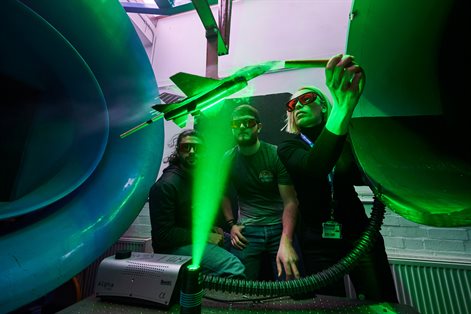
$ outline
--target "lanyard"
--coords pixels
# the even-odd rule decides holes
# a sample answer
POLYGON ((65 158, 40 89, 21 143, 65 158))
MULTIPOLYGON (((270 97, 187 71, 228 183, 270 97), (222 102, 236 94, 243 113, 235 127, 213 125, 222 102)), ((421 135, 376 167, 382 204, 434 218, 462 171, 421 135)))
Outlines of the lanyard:
POLYGON ((315 146, 315 145, 307 136, 302 133, 300 133, 301 139, 311 147, 311 148, 315 146))
MULTIPOLYGON (((315 145, 305 134, 301 133, 300 132, 300 136, 303 141, 308 144, 311 148, 315 146, 315 145)), ((331 189, 331 193, 333 193, 333 172, 335 168, 334 166, 334 168, 328 175, 328 181, 331 189)), ((334 206, 331 206, 331 220, 334 220, 334 206)), ((331 199, 333 200, 333 195, 331 195, 331 199)))

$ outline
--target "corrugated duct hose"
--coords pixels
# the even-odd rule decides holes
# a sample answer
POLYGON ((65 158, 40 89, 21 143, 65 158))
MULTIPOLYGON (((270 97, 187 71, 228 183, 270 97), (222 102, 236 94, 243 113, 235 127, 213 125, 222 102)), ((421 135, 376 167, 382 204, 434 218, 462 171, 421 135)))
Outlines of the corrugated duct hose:
POLYGON ((250 281, 238 279, 234 279, 205 275, 204 278, 204 288, 226 292, 254 295, 267 296, 277 296, 288 295, 292 296, 299 295, 314 291, 329 284, 341 278, 351 270, 362 255, 372 249, 382 224, 385 211, 385 205, 375 196, 373 204, 369 225, 362 234, 351 251, 334 265, 322 271, 304 278, 286 281, 274 281, 270 282, 262 281, 250 281))

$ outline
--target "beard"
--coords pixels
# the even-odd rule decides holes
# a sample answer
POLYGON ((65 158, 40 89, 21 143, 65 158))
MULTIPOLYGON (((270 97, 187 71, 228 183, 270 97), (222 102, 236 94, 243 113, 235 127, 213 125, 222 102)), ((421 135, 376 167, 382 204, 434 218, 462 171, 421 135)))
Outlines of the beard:
POLYGON ((247 135, 243 133, 237 137, 237 142, 239 146, 250 146, 254 145, 257 141, 257 136, 254 134, 250 134, 249 138, 247 138, 243 135, 247 135))
POLYGON ((180 163, 182 167, 188 170, 193 170, 196 166, 196 158, 194 157, 188 157, 184 158, 180 157, 180 163))

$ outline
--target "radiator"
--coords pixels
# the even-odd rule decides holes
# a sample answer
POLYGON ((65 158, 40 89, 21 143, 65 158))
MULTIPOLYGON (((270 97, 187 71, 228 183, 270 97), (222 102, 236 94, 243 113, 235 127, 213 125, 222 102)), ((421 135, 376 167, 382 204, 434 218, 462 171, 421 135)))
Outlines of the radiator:
POLYGON ((94 293, 94 289, 95 279, 99 264, 105 258, 109 256, 114 255, 117 251, 122 250, 129 250, 135 252, 152 252, 152 246, 151 238, 121 238, 114 244, 104 253, 85 269, 81 273, 77 275, 77 279, 79 280, 81 288, 81 299, 86 298, 94 293))
MULTIPOLYGON (((466 314, 471 313, 471 262, 467 263, 436 262, 431 261, 404 259, 390 259, 389 260, 400 304, 405 304, 413 307, 422 314, 466 314)), ((354 289, 347 275, 345 279, 347 296, 352 298, 356 297, 354 289)))

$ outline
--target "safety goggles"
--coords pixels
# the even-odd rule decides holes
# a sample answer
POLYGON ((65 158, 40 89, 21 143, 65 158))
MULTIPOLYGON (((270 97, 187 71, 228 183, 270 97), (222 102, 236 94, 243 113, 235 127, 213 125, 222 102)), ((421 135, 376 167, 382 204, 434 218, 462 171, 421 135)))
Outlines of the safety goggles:
POLYGON ((179 146, 179 151, 183 153, 189 153, 193 148, 194 153, 198 153, 201 151, 202 145, 198 143, 181 143, 179 146))
POLYGON ((317 98, 318 96, 319 95, 313 92, 307 92, 297 97, 292 99, 286 103, 287 111, 290 112, 294 111, 297 103, 299 102, 303 105, 307 105, 314 102, 317 98))
POLYGON ((242 127, 243 126, 246 128, 252 128, 258 124, 258 122, 254 119, 245 119, 243 120, 232 120, 231 125, 232 128, 234 129, 238 129, 242 127))

